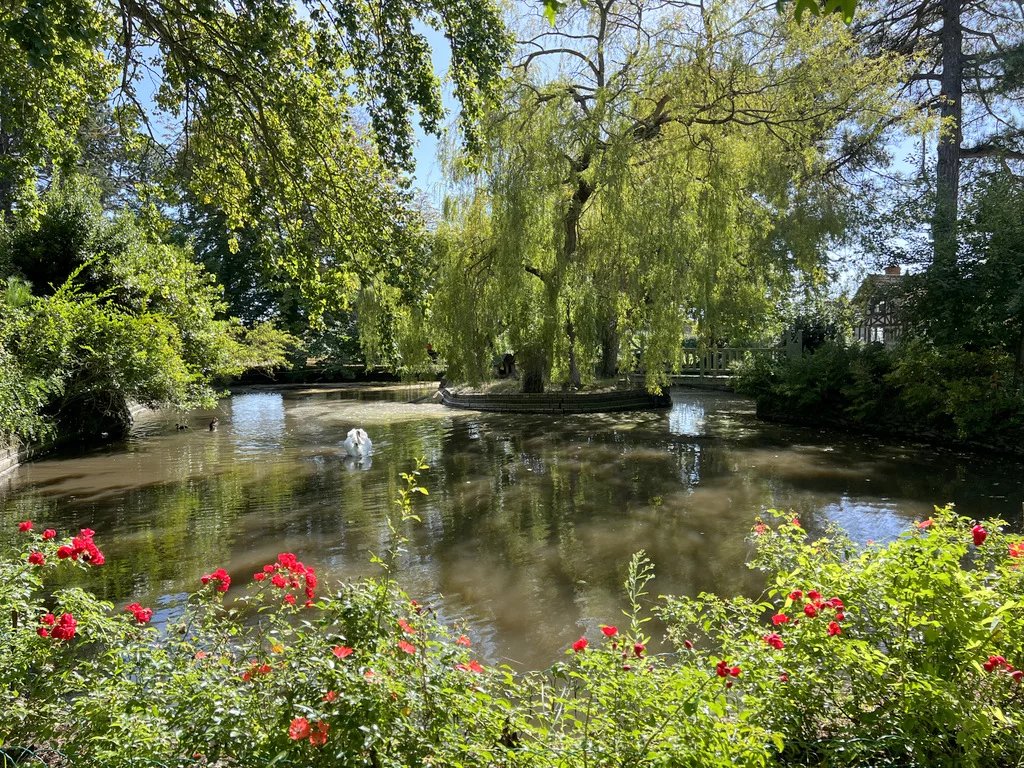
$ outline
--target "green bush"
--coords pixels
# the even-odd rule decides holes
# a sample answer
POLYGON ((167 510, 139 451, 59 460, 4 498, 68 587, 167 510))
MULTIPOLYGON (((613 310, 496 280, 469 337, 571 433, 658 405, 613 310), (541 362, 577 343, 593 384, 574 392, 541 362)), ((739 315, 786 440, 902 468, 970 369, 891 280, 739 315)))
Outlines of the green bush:
POLYGON ((955 347, 938 347, 919 339, 910 339, 893 349, 877 345, 848 345, 830 341, 815 351, 796 358, 752 363, 741 369, 737 390, 757 398, 759 412, 767 417, 839 423, 890 432, 962 439, 1013 448, 1019 447, 1024 433, 1024 392, 1013 376, 1013 357, 991 350, 971 350, 955 347))
POLYGON ((0 669, 0 755, 59 756, 73 764, 267 766, 881 766, 1006 766, 1024 759, 1024 600, 1024 539, 1003 533, 1000 520, 978 525, 943 508, 891 543, 858 548, 836 529, 810 541, 798 521, 780 513, 753 526, 754 566, 770 574, 768 590, 757 600, 709 595, 663 598, 656 609, 646 589, 654 570, 641 554, 630 563, 622 628, 604 625, 595 637, 566 638, 566 658, 545 671, 521 675, 480 664, 470 639, 396 587, 392 575, 419 488, 418 470, 407 474, 399 505, 388 520, 392 544, 376 559, 383 577, 325 591, 312 570, 284 552, 227 596, 231 576, 218 568, 203 578, 181 614, 160 630, 148 626, 153 612, 135 603, 119 610, 80 587, 54 588, 62 570, 102 568, 104 559, 91 530, 69 538, 24 522, 0 565, 0 640, 5 662, 0 669), (668 651, 652 654, 645 628, 653 611, 667 626, 668 651))
POLYGON ((0 221, 0 263, 14 270, 0 296, 0 436, 12 434, 33 441, 49 436, 98 438, 104 432, 116 438, 130 427, 129 402, 187 408, 214 404, 219 382, 252 367, 270 367, 283 362, 294 339, 265 323, 246 329, 237 320, 225 317, 220 288, 185 248, 164 243, 147 229, 143 218, 124 211, 114 218, 104 215, 96 187, 80 179, 68 179, 47 191, 35 216, 22 211, 10 228, 0 221))

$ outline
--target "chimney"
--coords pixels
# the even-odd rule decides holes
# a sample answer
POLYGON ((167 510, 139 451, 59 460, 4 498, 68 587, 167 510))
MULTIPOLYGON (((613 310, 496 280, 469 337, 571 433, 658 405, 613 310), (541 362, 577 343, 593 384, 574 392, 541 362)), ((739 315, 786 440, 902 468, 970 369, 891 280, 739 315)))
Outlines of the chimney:
POLYGON ((894 264, 885 267, 884 271, 885 275, 890 276, 901 276, 901 266, 894 264))

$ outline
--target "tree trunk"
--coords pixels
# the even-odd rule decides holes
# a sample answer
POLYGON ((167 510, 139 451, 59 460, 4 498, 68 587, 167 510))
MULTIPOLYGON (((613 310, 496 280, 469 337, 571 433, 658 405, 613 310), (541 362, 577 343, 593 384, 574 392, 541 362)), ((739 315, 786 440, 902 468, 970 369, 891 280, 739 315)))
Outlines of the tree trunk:
POLYGON ((1024 326, 1022 324, 1016 356, 1014 370, 1014 379, 1018 389, 1024 389, 1024 326))
POLYGON ((601 333, 601 355, 600 368, 598 374, 600 378, 611 378, 616 376, 618 371, 619 337, 617 326, 617 318, 613 317, 602 326, 601 333))
POLYGON ((942 26, 940 37, 942 52, 941 95, 940 115, 941 120, 936 179, 936 200, 933 223, 934 265, 944 272, 955 266, 957 257, 957 226, 962 133, 963 31, 960 21, 963 0, 942 0, 942 26))
POLYGON ((571 318, 570 307, 567 303, 566 310, 566 322, 565 327, 568 343, 569 389, 579 389, 582 383, 576 356, 576 337, 575 328, 571 318))
MULTIPOLYGON (((563 265, 571 264, 575 260, 578 247, 578 230, 584 207, 594 191, 593 186, 580 176, 589 166, 591 161, 589 155, 584 155, 582 159, 574 165, 575 179, 575 187, 563 220, 563 238, 561 260, 563 265)), ((577 390, 581 385, 581 378, 576 357, 576 332, 571 318, 570 309, 567 301, 565 330, 568 346, 569 387, 577 390)))

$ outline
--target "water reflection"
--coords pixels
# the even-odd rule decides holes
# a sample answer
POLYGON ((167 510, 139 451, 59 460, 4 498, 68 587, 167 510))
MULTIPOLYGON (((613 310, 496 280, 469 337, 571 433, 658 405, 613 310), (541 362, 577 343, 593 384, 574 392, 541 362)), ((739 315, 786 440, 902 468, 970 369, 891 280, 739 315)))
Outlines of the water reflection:
POLYGON ((401 581, 419 599, 434 604, 446 619, 465 622, 489 657, 532 667, 547 665, 577 636, 619 616, 622 583, 630 554, 644 548, 658 567, 654 592, 758 592, 759 578, 742 566, 751 553, 745 537, 756 515, 771 506, 793 509, 812 530, 836 520, 858 540, 891 538, 938 502, 955 501, 966 514, 1018 516, 1024 488, 1021 464, 758 423, 747 400, 720 393, 677 392, 670 412, 563 417, 483 414, 445 410, 418 391, 402 387, 373 390, 255 392, 224 401, 216 411, 189 414, 190 431, 176 431, 177 414, 142 415, 131 441, 116 449, 48 459, 17 470, 0 500, 0 520, 9 532, 14 521, 27 518, 64 530, 93 526, 108 555, 108 566, 90 571, 90 584, 118 603, 138 599, 168 615, 204 572, 223 564, 239 582, 281 551, 292 551, 330 577, 349 580, 373 573, 368 556, 388 546, 383 516, 400 488, 399 474, 419 455, 432 466, 423 478, 431 493, 417 503, 423 523, 409 527, 410 549, 401 563, 401 581), (374 460, 361 465, 346 459, 340 443, 355 425, 366 429, 375 443, 374 460), (221 418, 218 432, 204 429, 214 414, 221 418))

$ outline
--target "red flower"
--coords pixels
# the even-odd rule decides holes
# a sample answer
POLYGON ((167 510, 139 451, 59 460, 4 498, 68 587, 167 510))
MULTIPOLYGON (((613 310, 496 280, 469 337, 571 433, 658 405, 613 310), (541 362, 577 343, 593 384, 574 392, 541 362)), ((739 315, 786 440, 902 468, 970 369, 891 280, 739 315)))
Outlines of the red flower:
POLYGON ((64 613, 58 621, 51 631, 51 636, 56 639, 70 641, 75 636, 77 623, 72 614, 68 613, 64 613))
POLYGON ((692 650, 694 648, 694 644, 689 639, 685 639, 683 643, 685 648, 688 650, 692 650))
POLYGON ((209 655, 206 651, 198 650, 194 655, 194 659, 199 660, 205 659, 209 655))
POLYGON ((644 644, 637 643, 633 645, 634 655, 638 658, 642 657, 643 654, 646 649, 644 644))
POLYGON ((59 559, 65 559, 72 558, 74 554, 74 550, 69 545, 64 545, 59 547, 57 551, 57 555, 59 559))
POLYGON ((48 613, 40 618, 41 623, 49 626, 53 626, 56 622, 56 618, 53 613, 48 613))
POLYGON ((916 523, 917 528, 923 530, 928 528, 932 526, 935 522, 930 518, 916 523))
POLYGON ((254 573, 253 578, 254 581, 260 582, 264 581, 266 577, 266 573, 261 572, 254 573))
POLYGON ((582 652, 587 648, 589 644, 586 638, 581 636, 577 641, 573 643, 572 648, 574 652, 578 653, 582 652))
POLYGON ((19 523, 18 526, 20 532, 29 532, 33 529, 33 524, 31 520, 26 520, 19 523))
POLYGON ((218 568, 210 574, 204 575, 200 579, 202 584, 205 585, 212 583, 216 583, 216 590, 220 592, 226 592, 229 588, 231 580, 229 575, 224 568, 218 568))
MULTIPOLYGON (((93 540, 95 532, 91 529, 85 528, 80 530, 80 534, 72 539, 69 555, 71 559, 76 560, 81 557, 83 561, 95 566, 103 565, 106 559, 93 540)), ((58 557, 62 556, 61 553, 62 548, 58 552, 58 557)))
POLYGON ((303 717, 296 717, 291 722, 288 731, 289 737, 294 740, 302 740, 309 737, 311 731, 309 721, 303 717))
POLYGON ((813 604, 808 603, 804 607, 803 611, 808 618, 812 618, 816 617, 817 613, 817 609, 813 604))
POLYGON ((294 594, 287 594, 283 599, 286 604, 294 605, 296 602, 296 598, 294 594))
POLYGON ((784 648, 785 644, 780 635, 774 632, 766 634, 762 638, 763 641, 773 648, 780 650, 784 648))
POLYGON ((716 675, 720 677, 727 677, 729 673, 729 669, 727 661, 723 659, 718 662, 716 666, 716 675))
POLYGON ((821 600, 822 596, 821 593, 815 590, 811 590, 807 592, 807 598, 813 602, 821 600))
POLYGON ((990 655, 985 663, 983 663, 983 667, 986 671, 990 672, 999 667, 1005 667, 1012 670, 1012 666, 1008 664, 1005 658, 1000 655, 990 655))
POLYGON ((404 652, 411 655, 416 653, 417 649, 414 645, 404 640, 398 640, 398 647, 404 652))
POLYGON ((841 611, 840 611, 836 613, 835 618, 836 621, 841 621, 845 620, 845 614, 841 611))
POLYGON ((783 624, 788 623, 790 620, 788 616, 781 613, 773 615, 772 619, 773 625, 777 626, 783 624))
POLYGON ((37 634, 42 638, 46 638, 49 637, 49 630, 45 627, 39 627, 37 630, 37 634))
POLYGON ((404 633, 409 634, 415 634, 417 630, 409 624, 407 620, 400 618, 397 623, 404 633))
POLYGON ((329 724, 323 721, 318 721, 314 726, 309 738, 311 745, 316 746, 321 746, 326 743, 327 737, 329 730, 329 724))
POLYGON ((471 660, 468 664, 462 663, 456 664, 455 668, 459 670, 476 673, 480 673, 484 671, 484 667, 476 660, 471 660))
POLYGON ((791 524, 795 527, 802 527, 798 517, 794 517, 791 521, 791 524))
POLYGON ((789 599, 795 601, 802 599, 804 593, 800 590, 793 590, 788 596, 789 599))
POLYGON ((1024 557, 1024 541, 1009 543, 1009 556, 1012 558, 1017 558, 1024 557))
POLYGON ((987 530, 979 524, 974 526, 971 530, 974 545, 978 547, 982 546, 988 535, 987 530))
POLYGON ((842 629, 836 621, 833 621, 828 624, 827 630, 829 636, 834 636, 842 634, 842 629))
POLYGON ((330 703, 336 700, 338 695, 336 691, 330 690, 323 696, 323 701, 330 703))
POLYGON ((467 635, 463 634, 458 637, 455 644, 466 647, 470 647, 471 643, 470 639, 467 635))
POLYGON ((1016 682, 1020 683, 1024 678, 1024 671, 1018 669, 1011 672, 1010 675, 1016 682))
POLYGON ((842 609, 844 606, 842 600, 837 597, 833 597, 826 601, 825 605, 831 608, 838 609, 842 609))
POLYGON ((738 666, 734 666, 729 669, 729 674, 733 677, 737 677, 741 675, 741 668, 738 666))
POLYGON ((782 682, 788 682, 789 680, 788 674, 784 673, 781 673, 778 677, 779 681, 782 682))
POLYGON ((336 657, 341 658, 345 658, 354 653, 354 649, 350 647, 344 646, 335 646, 332 650, 332 652, 336 657))
POLYGON ((153 610, 149 608, 144 608, 137 602, 126 606, 125 611, 132 613, 136 621, 140 624, 148 623, 151 619, 153 614, 153 610))
POLYGON ((274 586, 280 588, 285 588, 287 584, 286 579, 280 574, 276 574, 272 577, 271 581, 274 586))
POLYGON ((28 558, 28 562, 34 565, 41 566, 45 564, 45 559, 43 553, 36 551, 34 551, 29 554, 28 558))
POLYGON ((605 636, 610 638, 615 636, 618 632, 617 627, 608 625, 602 625, 600 628, 602 632, 605 636))
POLYGON ((755 534, 759 536, 767 532, 768 526, 762 522, 758 522, 752 527, 755 534))
POLYGON ((42 535, 43 540, 50 540, 56 537, 56 531, 53 529, 45 529, 42 535))

